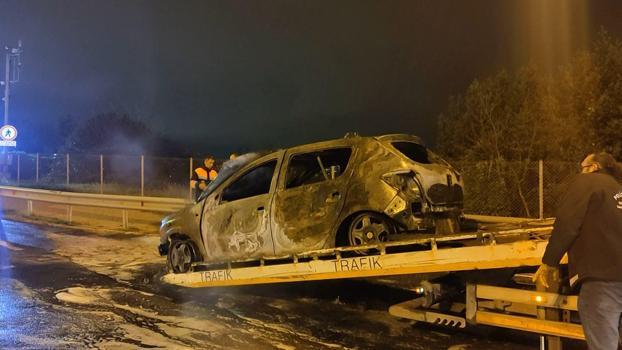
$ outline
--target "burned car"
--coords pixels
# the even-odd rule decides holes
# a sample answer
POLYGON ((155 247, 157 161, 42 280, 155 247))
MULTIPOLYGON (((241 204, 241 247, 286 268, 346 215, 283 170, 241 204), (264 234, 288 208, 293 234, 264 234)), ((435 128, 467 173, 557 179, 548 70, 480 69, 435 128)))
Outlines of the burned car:
POLYGON ((452 232, 462 212, 463 186, 460 175, 447 163, 424 146, 417 136, 397 134, 372 137, 349 135, 340 139, 305 145, 263 154, 247 154, 225 164, 217 179, 208 186, 197 202, 162 220, 160 254, 166 255, 170 269, 177 273, 188 272, 193 262, 220 263, 290 255, 306 251, 343 246, 367 245, 389 240, 394 233, 438 228, 444 225, 452 232))

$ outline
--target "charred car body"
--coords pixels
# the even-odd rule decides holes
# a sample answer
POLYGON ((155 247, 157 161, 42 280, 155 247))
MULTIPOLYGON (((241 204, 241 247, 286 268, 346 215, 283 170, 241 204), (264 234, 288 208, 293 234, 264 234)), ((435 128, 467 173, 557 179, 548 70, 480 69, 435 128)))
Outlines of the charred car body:
POLYGON ((300 146, 265 154, 247 154, 225 164, 216 181, 211 183, 197 202, 162 220, 160 254, 168 256, 168 263, 172 272, 188 272, 193 262, 218 263, 289 255, 317 249, 372 244, 388 240, 394 233, 434 228, 448 223, 449 231, 453 231, 462 212, 463 187, 460 175, 447 163, 426 148, 416 136, 398 134, 375 137, 345 136, 345 138, 300 146))

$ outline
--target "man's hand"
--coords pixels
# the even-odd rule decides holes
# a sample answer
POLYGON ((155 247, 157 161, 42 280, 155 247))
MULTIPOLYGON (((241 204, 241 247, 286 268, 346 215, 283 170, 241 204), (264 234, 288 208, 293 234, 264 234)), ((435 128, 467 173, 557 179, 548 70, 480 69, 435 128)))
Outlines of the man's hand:
POLYGON ((537 284, 539 283, 546 288, 550 287, 549 286, 549 282, 553 280, 558 279, 559 273, 559 269, 555 267, 550 266, 546 264, 542 264, 533 276, 532 281, 537 284))

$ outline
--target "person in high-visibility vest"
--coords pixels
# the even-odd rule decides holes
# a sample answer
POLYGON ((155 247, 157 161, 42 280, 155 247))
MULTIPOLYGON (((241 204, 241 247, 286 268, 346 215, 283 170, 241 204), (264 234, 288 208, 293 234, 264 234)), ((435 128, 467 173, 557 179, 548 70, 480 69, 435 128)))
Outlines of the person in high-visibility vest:
POLYGON ((214 168, 214 157, 208 156, 203 160, 203 165, 195 169, 192 174, 190 185, 193 190, 193 198, 198 199, 201 194, 205 189, 210 182, 215 180, 218 175, 217 171, 214 168))

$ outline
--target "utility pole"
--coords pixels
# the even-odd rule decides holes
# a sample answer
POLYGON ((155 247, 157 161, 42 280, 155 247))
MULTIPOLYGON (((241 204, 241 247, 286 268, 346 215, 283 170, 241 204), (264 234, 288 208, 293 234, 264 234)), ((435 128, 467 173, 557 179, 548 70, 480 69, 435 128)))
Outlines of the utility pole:
POLYGON ((4 121, 3 125, 8 125, 9 98, 10 90, 10 57, 8 47, 4 47, 7 52, 5 62, 5 78, 4 83, 4 95, 3 99, 4 103, 4 121))
MULTIPOLYGON (((11 84, 17 83, 19 79, 21 64, 22 43, 20 39, 16 48, 14 47, 5 46, 5 77, 4 81, 0 81, 0 85, 4 85, 4 95, 2 99, 4 103, 4 121, 3 126, 9 125, 9 108, 10 88, 11 84)), ((7 147, 3 146, 1 151, 2 155, 0 158, 0 182, 5 183, 9 180, 9 166, 11 162, 11 155, 7 153, 7 147)))
POLYGON ((4 125, 8 125, 9 121, 9 106, 10 88, 11 84, 19 82, 19 77, 21 62, 22 44, 20 39, 16 48, 5 46, 5 78, 2 83, 4 86, 4 95, 3 99, 4 105, 4 125))

